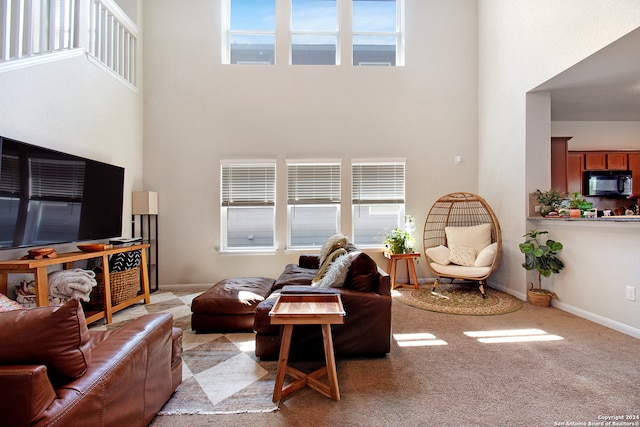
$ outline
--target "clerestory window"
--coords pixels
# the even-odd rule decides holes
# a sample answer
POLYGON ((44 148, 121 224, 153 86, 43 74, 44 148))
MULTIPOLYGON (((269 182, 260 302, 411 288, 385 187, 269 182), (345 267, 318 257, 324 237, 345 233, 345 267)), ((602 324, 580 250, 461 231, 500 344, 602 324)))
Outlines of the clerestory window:
POLYGON ((353 60, 353 65, 360 66, 387 66, 404 65, 403 54, 403 33, 402 29, 403 23, 402 0, 352 0, 353 60))
POLYGON ((223 48, 222 63, 227 64, 275 64, 278 50, 289 51, 289 65, 341 65, 341 56, 345 61, 351 51, 352 64, 356 66, 404 66, 404 0, 223 0, 223 48), (342 36, 351 33, 351 38, 342 36))

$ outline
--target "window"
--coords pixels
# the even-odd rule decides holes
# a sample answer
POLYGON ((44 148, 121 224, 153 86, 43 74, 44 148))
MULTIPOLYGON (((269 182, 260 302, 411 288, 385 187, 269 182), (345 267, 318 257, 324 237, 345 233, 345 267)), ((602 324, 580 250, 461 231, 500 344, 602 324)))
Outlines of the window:
POLYGON ((230 162, 221 164, 221 250, 256 250, 275 249, 275 162, 251 163, 241 163, 230 162))
POLYGON ((404 66, 404 0, 350 0, 286 0, 223 0, 223 49, 222 62, 226 64, 275 64, 276 46, 276 35, 281 44, 290 45, 289 60, 291 65, 340 65, 341 49, 347 52, 352 51, 353 65, 362 66, 404 66), (291 18, 289 22, 284 18, 276 21, 276 2, 280 4, 278 12, 291 18), (350 38, 339 36, 342 31, 351 34, 352 46, 340 46, 345 40, 347 44, 350 38))
POLYGON ((295 65, 305 64, 310 65, 337 65, 338 30, 336 0, 291 0, 292 9, 291 24, 291 63, 295 65))
POLYGON ((402 223, 404 215, 405 181, 405 161, 396 162, 356 162, 352 163, 353 239, 355 244, 361 246, 382 246, 386 235, 402 223))
POLYGON ((288 246, 292 248, 305 248, 320 247, 332 235, 338 232, 340 207, 340 162, 316 163, 299 163, 289 162, 287 166, 288 172, 288 209, 289 241, 288 246))
POLYGON ((353 0, 352 24, 353 38, 353 65, 394 66, 403 64, 402 7, 402 0, 353 0))
POLYGON ((223 63, 232 64, 275 64, 275 56, 276 0, 227 0, 229 9, 228 13, 222 13, 228 20, 226 27, 226 47, 224 51, 223 63))

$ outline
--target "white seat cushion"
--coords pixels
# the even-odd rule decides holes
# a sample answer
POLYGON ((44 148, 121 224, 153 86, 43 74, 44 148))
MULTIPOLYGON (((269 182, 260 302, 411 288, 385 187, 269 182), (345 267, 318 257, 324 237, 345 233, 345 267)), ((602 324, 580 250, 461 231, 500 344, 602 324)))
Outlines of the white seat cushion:
POLYGON ((491 267, 474 267, 464 266, 452 264, 446 265, 441 265, 433 262, 429 264, 433 270, 439 274, 445 277, 464 278, 468 278, 472 279, 484 277, 491 271, 491 267))

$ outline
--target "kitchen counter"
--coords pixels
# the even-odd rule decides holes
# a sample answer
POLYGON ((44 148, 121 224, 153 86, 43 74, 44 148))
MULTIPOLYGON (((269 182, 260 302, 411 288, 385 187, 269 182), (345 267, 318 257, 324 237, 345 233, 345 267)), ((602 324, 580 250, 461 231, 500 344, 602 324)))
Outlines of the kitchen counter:
POLYGON ((613 216, 605 217, 605 216, 594 218, 585 218, 581 217, 577 218, 565 217, 546 217, 538 216, 528 217, 528 220, 560 221, 566 221, 601 222, 640 222, 640 215, 622 215, 618 216, 613 216))

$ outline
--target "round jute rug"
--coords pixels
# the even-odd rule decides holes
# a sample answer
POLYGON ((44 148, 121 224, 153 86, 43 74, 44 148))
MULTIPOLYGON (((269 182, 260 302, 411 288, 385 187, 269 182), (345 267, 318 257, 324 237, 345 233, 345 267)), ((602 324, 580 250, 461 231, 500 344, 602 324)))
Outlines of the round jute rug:
POLYGON ((393 291, 394 298, 410 306, 425 310, 443 313, 463 315, 493 315, 504 314, 516 311, 522 308, 522 302, 509 294, 485 286, 486 298, 483 298, 476 284, 457 283, 451 284, 441 284, 432 292, 432 284, 421 285, 418 290, 411 288, 398 288, 393 291))

